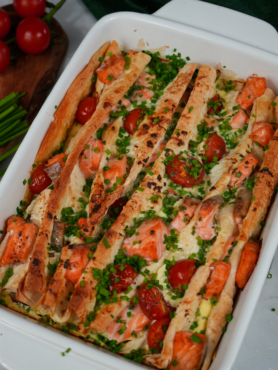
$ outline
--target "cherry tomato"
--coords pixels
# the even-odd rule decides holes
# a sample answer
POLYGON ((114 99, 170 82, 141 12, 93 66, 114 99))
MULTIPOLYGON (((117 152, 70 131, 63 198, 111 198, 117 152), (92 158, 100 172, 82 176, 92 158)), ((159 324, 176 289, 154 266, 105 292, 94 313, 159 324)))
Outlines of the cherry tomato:
POLYGON ((46 6, 46 0, 13 0, 13 6, 16 12, 21 18, 34 17, 40 17, 44 14, 46 6))
POLYGON ((211 100, 210 98, 208 105, 209 109, 207 110, 207 114, 215 114, 216 112, 220 112, 223 108, 224 107, 219 95, 217 93, 211 100))
POLYGON ((32 182, 28 184, 31 190, 34 194, 39 194, 45 189, 51 185, 52 181, 44 170, 45 166, 45 164, 44 164, 37 166, 35 171, 34 172, 31 176, 31 177, 32 182))
POLYGON ((206 144, 208 147, 206 150, 205 155, 207 158, 207 162, 210 164, 215 156, 219 161, 221 159, 226 152, 226 146, 225 142, 221 137, 214 133, 213 133, 208 140, 206 144))
POLYGON ((128 286, 130 286, 133 282, 137 274, 132 266, 127 264, 120 264, 122 265, 117 265, 115 266, 116 272, 110 275, 110 279, 112 280, 112 283, 109 287, 109 289, 112 293, 114 289, 115 290, 119 293, 125 292, 128 286))
POLYGON ((188 157, 177 154, 174 158, 167 166, 167 173, 170 177, 171 180, 180 185, 184 187, 191 187, 198 184, 204 179, 205 173, 203 166, 198 160, 192 157, 188 156, 188 157))
POLYGON ((125 121, 124 122, 124 129, 129 133, 127 134, 132 135, 134 134, 139 123, 143 120, 144 116, 144 110, 140 108, 136 108, 131 111, 130 112, 127 116, 125 121))
POLYGON ((22 51, 28 54, 37 54, 41 53, 46 50, 50 43, 50 32, 48 27, 46 23, 40 18, 31 17, 25 19, 20 22, 16 30, 16 40, 19 47, 22 51))
POLYGON ((11 28, 11 21, 9 16, 7 12, 6 12, 2 9, 0 9, 0 38, 2 38, 6 36, 9 32, 11 28))
POLYGON ((165 319, 159 320, 155 322, 150 326, 147 339, 149 348, 153 349, 157 349, 158 353, 160 353, 162 349, 160 345, 161 342, 163 342, 167 330, 170 323, 170 319, 165 319))
POLYGON ((149 319, 154 320, 158 320, 170 317, 169 316, 171 311, 169 307, 165 301, 162 294, 158 288, 159 287, 153 287, 149 288, 150 283, 146 283, 139 289, 139 304, 143 312, 149 319))
POLYGON ((195 273, 197 268, 196 265, 196 260, 194 259, 185 259, 177 262, 169 269, 169 273, 168 280, 169 278, 169 283, 173 289, 177 289, 175 288, 181 289, 183 284, 184 285, 188 285, 192 277, 195 273))
POLYGON ((0 73, 4 72, 8 67, 10 62, 10 52, 8 47, 1 39, 0 41, 0 73))
POLYGON ((88 97, 81 101, 80 103, 77 110, 76 115, 75 117, 78 122, 83 125, 89 120, 95 111, 96 109, 97 103, 97 99, 93 97, 88 97))
POLYGON ((123 208, 127 203, 128 202, 128 198, 126 197, 122 197, 118 199, 117 199, 110 208, 109 207, 108 213, 111 218, 115 218, 122 212, 123 208))

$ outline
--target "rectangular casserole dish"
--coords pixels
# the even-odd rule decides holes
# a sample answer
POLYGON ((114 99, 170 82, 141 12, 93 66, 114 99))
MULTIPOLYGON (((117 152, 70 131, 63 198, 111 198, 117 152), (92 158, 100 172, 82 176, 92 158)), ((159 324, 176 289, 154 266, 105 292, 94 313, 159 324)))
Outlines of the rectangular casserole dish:
MULTIPOLYGON (((95 51, 108 40, 116 39, 123 48, 135 48, 141 38, 145 41, 148 49, 154 49, 167 45, 171 49, 176 48, 185 57, 190 55, 191 61, 215 66, 218 62, 237 73, 240 77, 244 78, 253 73, 265 76, 271 89, 278 85, 277 68, 278 57, 274 53, 278 53, 276 44, 277 34, 274 28, 263 22, 226 9, 199 2, 179 0, 168 4, 153 16, 130 13, 117 13, 106 16, 93 27, 80 46, 39 113, 29 132, 13 160, 0 186, 0 217, 1 229, 9 215, 13 213, 22 197, 22 183, 28 174, 29 166, 36 154, 52 119, 55 105, 59 104, 74 78, 81 71, 95 51), (251 34, 245 33, 237 27, 237 31, 233 29, 235 24, 242 24, 251 34), (180 22, 195 24, 198 28, 181 24, 180 22), (240 42, 231 40, 242 38, 240 42), (161 18, 171 18, 171 21, 161 18), (220 33, 226 37, 215 34, 220 33), (209 29, 209 33, 203 29, 209 29)), ((1 337, 0 348, 0 364, 7 368, 18 369, 22 368, 22 362, 28 364, 28 369, 37 369, 38 360, 40 369, 56 369, 66 366, 70 369, 80 368, 109 369, 134 369, 139 366, 91 345, 90 349, 82 343, 52 330, 45 330, 43 326, 26 319, 0 306, 1 337), (64 358, 60 354, 70 347, 73 351, 64 358)), ((240 295, 234 311, 234 318, 221 342, 216 359, 211 365, 211 369, 231 369, 239 349, 258 299, 276 249, 275 230, 278 224, 277 201, 275 201, 263 235, 263 246, 257 268, 245 289, 240 295)))

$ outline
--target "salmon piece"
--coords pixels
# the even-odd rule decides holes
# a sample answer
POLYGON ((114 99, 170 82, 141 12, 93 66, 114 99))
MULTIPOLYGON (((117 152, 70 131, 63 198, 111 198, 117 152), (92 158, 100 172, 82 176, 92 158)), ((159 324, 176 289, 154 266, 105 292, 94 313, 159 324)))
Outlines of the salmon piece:
POLYGON ((77 284, 78 281, 81 276, 83 271, 86 267, 89 261, 88 253, 89 254, 90 253, 90 249, 85 247, 81 245, 80 246, 76 245, 73 250, 72 254, 68 262, 68 265, 67 270, 65 275, 66 279, 70 280, 74 285, 77 284))
POLYGON ((106 332, 110 340, 117 340, 117 342, 122 342, 127 340, 131 338, 135 338, 132 333, 138 333, 142 331, 146 325, 149 325, 151 321, 142 311, 139 304, 136 304, 134 310, 129 310, 129 306, 122 310, 118 317, 113 320, 107 328, 106 332), (116 323, 120 320, 121 322, 116 323), (129 316, 126 315, 129 313, 129 316))
POLYGON ((275 132, 273 125, 269 123, 263 122, 256 122, 253 127, 252 133, 248 136, 252 139, 252 141, 259 143, 263 148, 266 145, 268 145, 273 136, 275 132))
POLYGON ((215 228, 214 227, 216 214, 217 214, 219 207, 223 202, 222 198, 220 197, 213 197, 204 201, 199 212, 198 219, 196 223, 197 235, 203 240, 211 240, 216 234, 215 228))
POLYGON ((161 258, 166 246, 164 243, 164 236, 169 235, 169 231, 163 220, 160 218, 155 218, 146 221, 142 223, 135 233, 140 235, 134 235, 130 238, 125 239, 124 243, 122 248, 126 250, 129 256, 138 255, 144 257, 147 262, 152 262, 161 258))
POLYGON ((232 170, 232 174, 229 186, 235 188, 240 186, 245 179, 247 179, 258 164, 258 160, 256 158, 253 154, 248 154, 236 169, 232 170))
POLYGON ((200 202, 200 200, 194 198, 186 197, 184 200, 183 204, 181 205, 180 210, 177 215, 174 219, 170 224, 170 229, 175 229, 179 234, 183 228, 184 227, 188 224, 190 220, 193 216, 200 202))
POLYGON ((260 250, 260 246, 257 242, 250 241, 245 244, 241 257, 238 268, 236 274, 236 282, 239 288, 243 289, 247 283, 252 273, 255 268, 257 261, 259 257, 260 250))
POLYGON ((205 116, 204 120, 207 124, 207 127, 215 127, 218 123, 217 119, 215 117, 211 117, 208 115, 209 116, 205 116))
POLYGON ((128 173, 127 172, 127 159, 125 154, 121 154, 119 158, 115 158, 110 160, 104 168, 103 174, 104 176, 105 184, 106 182, 108 188, 110 188, 115 184, 117 179, 122 179, 121 180, 123 184, 123 176, 128 173))
POLYGON ((23 218, 16 216, 12 216, 8 219, 7 224, 7 232, 8 232, 15 229, 19 224, 25 224, 26 222, 23 218))
POLYGON ((224 251, 222 255, 221 259, 224 259, 228 254, 228 252, 232 246, 233 243, 237 240, 237 236, 236 235, 234 236, 229 237, 226 243, 225 244, 224 251))
POLYGON ((98 77, 101 82, 109 85, 123 73, 124 73, 126 65, 125 59, 121 56, 117 55, 112 55, 109 59, 105 61, 101 67, 96 70, 98 77))
POLYGON ((64 168, 68 156, 65 154, 62 153, 55 155, 53 158, 49 159, 45 166, 44 170, 48 175, 53 182, 55 183, 58 179, 63 168, 64 168))
POLYGON ((209 266, 212 270, 211 274, 205 288, 205 293, 202 297, 208 299, 212 298, 216 298, 218 300, 225 285, 226 281, 229 276, 231 268, 230 264, 227 263, 223 261, 216 261, 218 262, 214 262, 209 266))
MULTIPOLYGON (((119 108, 119 107, 123 106, 127 107, 126 108, 130 106, 130 101, 124 98, 121 98, 120 103, 117 104, 113 107, 112 107, 111 111, 115 112, 120 109, 119 108)), ((110 115, 109 113, 103 122, 103 124, 107 124, 109 128, 115 121, 115 119, 110 119, 110 115)))
POLYGON ((132 97, 132 100, 142 101, 146 100, 146 101, 150 100, 153 96, 154 95, 153 91, 148 89, 149 88, 153 86, 151 83, 152 80, 156 78, 156 76, 155 75, 151 75, 147 73, 141 73, 141 74, 135 83, 135 85, 143 86, 142 87, 140 90, 135 90, 135 91, 132 97))
POLYGON ((99 140, 89 140, 88 144, 86 145, 82 156, 79 164, 80 168, 84 175, 87 179, 91 178, 97 171, 98 170, 102 155, 103 149, 103 145, 101 141, 99 140))
POLYGON ((150 163, 152 163, 156 161, 162 152, 164 147, 165 147, 167 143, 165 142, 167 141, 162 141, 157 152, 154 153, 151 158, 150 163))
MULTIPOLYGON (((4 265, 11 263, 25 263, 27 260, 35 242, 36 237, 38 228, 37 226, 31 223, 21 222, 22 218, 18 217, 16 222, 13 223, 18 225, 13 227, 12 223, 8 224, 8 231, 12 233, 8 239, 7 244, 1 259, 1 264, 4 265)), ((15 217, 12 218, 16 219, 15 217)))
POLYGON ((232 128, 233 129, 243 129, 244 126, 247 122, 249 118, 247 114, 241 109, 240 108, 239 112, 234 115, 230 123, 230 125, 232 128))
POLYGON ((248 212, 249 207, 251 203, 252 195, 252 191, 248 189, 243 189, 241 190, 240 190, 237 197, 235 206, 233 214, 234 218, 235 221, 238 227, 239 232, 240 231, 243 225, 243 221, 246 216, 248 212))
POLYGON ((169 370, 199 370, 204 358, 206 352, 207 344, 207 340, 205 334, 194 334, 188 331, 181 331, 176 333, 174 338, 173 345, 173 352, 171 364, 168 367, 169 370))
POLYGON ((254 100, 264 94, 265 91, 267 87, 266 84, 266 80, 265 78, 253 77, 249 77, 247 80, 242 92, 239 94, 236 100, 236 103, 240 105, 242 109, 246 109, 250 108, 253 104, 254 100))

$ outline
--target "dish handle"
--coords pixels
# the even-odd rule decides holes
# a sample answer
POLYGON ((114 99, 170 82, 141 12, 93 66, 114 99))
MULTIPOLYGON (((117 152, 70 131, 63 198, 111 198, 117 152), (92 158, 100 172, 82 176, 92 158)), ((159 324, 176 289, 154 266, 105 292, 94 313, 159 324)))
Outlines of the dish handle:
POLYGON ((175 0, 171 1, 154 13, 155 16, 198 28, 248 44, 273 53, 278 55, 278 37, 277 32, 273 26, 266 22, 242 13, 226 8, 201 1, 193 0, 175 0))

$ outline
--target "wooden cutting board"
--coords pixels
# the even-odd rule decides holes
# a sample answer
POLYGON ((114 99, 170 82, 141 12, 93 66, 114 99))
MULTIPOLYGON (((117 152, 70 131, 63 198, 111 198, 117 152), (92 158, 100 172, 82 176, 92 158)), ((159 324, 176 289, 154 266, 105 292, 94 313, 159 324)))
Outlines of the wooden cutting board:
MULTIPOLYGON (((58 71, 66 52, 68 45, 68 40, 67 36, 58 22, 52 18, 52 30, 59 34, 53 41, 46 51, 40 54, 34 55, 28 55, 20 51, 14 42, 11 48, 11 55, 16 59, 11 61, 10 65, 6 71, 0 75, 0 99, 1 99, 13 92, 26 92, 26 96, 20 99, 19 104, 29 112, 25 118, 30 126, 54 84, 56 80, 58 71)), ((14 10, 12 4, 2 7, 10 16, 12 23, 12 30, 4 41, 7 41, 15 36, 15 30, 17 25, 21 20, 14 10)), ((0 155, 4 153, 21 141, 22 137, 19 137, 0 148, 0 155)))

